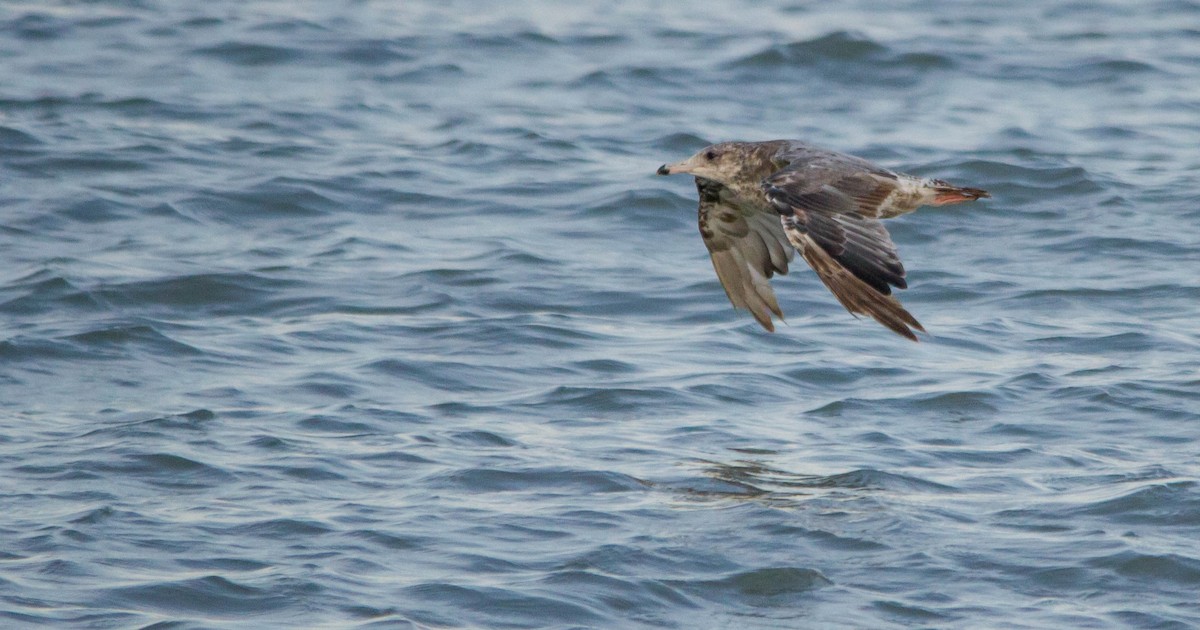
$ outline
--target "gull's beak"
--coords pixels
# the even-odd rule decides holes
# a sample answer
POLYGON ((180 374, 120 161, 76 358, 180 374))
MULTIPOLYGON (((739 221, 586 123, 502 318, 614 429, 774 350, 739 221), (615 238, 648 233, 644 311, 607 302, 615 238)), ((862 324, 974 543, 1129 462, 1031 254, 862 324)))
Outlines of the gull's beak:
POLYGON ((670 165, 663 165, 658 168, 657 173, 659 175, 671 175, 691 172, 691 168, 690 159, 670 165))

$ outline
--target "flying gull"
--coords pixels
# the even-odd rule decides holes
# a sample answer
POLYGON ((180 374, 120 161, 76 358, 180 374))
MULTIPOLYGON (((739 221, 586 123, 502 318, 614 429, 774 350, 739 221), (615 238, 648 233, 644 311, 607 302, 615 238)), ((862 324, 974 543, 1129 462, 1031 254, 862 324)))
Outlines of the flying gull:
POLYGON ((866 314, 893 331, 916 342, 914 330, 925 330, 892 294, 892 287, 907 288, 904 269, 895 246, 880 220, 908 213, 924 205, 942 206, 991 197, 985 190, 955 186, 941 180, 916 177, 887 170, 860 158, 787 139, 761 142, 725 142, 706 147, 685 161, 659 167, 658 175, 694 174, 699 195, 698 226, 718 277, 734 307, 749 310, 765 330, 774 331, 771 313, 782 319, 782 313, 768 279, 776 273, 785 274, 796 249, 843 306, 854 315, 866 314))

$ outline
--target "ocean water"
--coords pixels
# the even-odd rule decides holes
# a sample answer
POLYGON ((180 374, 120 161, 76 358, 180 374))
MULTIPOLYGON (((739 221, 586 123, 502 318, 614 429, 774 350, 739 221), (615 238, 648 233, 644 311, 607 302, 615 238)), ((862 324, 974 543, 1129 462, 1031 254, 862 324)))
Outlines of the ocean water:
POLYGON ((1198 2, 652 2, 286 2, 52 1, 0 3, 0 627, 77 628, 1187 628, 1200 626, 1200 8, 1198 2), (901 298, 931 333, 917 345, 845 312, 801 263, 774 283, 788 321, 771 335, 727 303, 697 233, 692 181, 653 172, 713 141, 801 138, 906 171, 991 190, 992 200, 920 211, 889 222, 911 280, 901 298))

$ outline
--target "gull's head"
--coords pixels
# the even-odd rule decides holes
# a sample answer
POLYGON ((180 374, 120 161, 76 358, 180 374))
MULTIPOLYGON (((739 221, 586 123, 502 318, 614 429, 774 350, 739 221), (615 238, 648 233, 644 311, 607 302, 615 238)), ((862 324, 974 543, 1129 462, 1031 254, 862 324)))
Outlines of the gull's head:
POLYGON ((657 175, 691 174, 695 176, 713 180, 725 184, 730 184, 737 175, 743 168, 743 164, 738 147, 741 143, 727 142, 708 146, 686 160, 672 164, 660 166, 657 171, 657 175))

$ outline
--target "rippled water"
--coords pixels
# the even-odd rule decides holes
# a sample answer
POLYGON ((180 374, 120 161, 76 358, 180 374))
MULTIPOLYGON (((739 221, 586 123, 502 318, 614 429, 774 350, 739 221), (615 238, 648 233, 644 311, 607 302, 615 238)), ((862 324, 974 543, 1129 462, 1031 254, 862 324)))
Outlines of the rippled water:
POLYGON ((1116 2, 665 3, 277 2, 117 0, 0 5, 0 322, 0 613, 5 627, 783 628, 864 627, 1184 628, 1200 625, 1200 323, 1200 3, 1186 1, 1116 2), (789 323, 772 336, 727 304, 696 231, 692 182, 653 173, 713 140, 801 137, 897 168, 989 189, 991 201, 922 211, 889 223, 911 275, 904 302, 932 333, 916 345, 846 313, 802 266, 775 283, 789 323))

